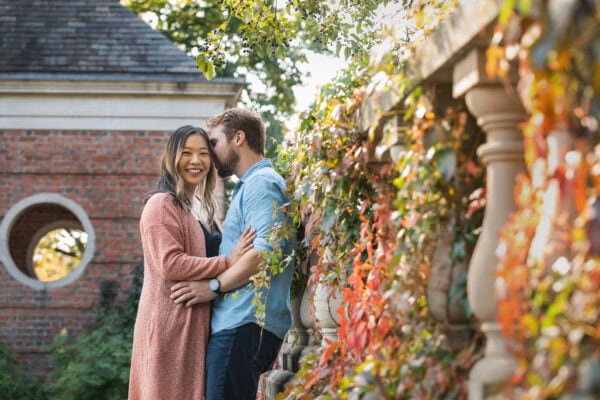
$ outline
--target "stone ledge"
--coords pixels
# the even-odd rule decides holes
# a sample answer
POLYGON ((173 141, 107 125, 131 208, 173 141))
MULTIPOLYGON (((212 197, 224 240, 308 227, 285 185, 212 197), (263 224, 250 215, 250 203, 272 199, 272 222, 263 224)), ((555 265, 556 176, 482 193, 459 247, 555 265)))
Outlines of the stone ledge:
POLYGON ((435 82, 439 81, 448 82, 452 79, 451 65, 468 50, 481 45, 488 45, 491 38, 493 28, 499 14, 498 0, 466 0, 461 2, 455 11, 428 37, 420 45, 415 55, 417 62, 415 72, 418 82, 429 81, 435 82))

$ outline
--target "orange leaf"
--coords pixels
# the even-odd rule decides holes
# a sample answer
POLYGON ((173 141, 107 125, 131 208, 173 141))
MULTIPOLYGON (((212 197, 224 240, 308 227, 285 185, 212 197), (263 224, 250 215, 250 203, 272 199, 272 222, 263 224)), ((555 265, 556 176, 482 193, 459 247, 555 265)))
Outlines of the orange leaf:
POLYGON ((485 65, 486 74, 491 78, 493 78, 500 74, 499 68, 498 68, 500 60, 504 57, 504 48, 500 46, 494 45, 490 45, 486 51, 486 67, 485 65))
POLYGON ((377 332, 380 337, 382 337, 386 336, 389 331, 391 327, 391 323, 389 319, 385 318, 380 318, 378 322, 377 328, 377 332))
POLYGON ((319 360, 320 364, 327 364, 332 354, 336 351, 339 346, 339 342, 334 342, 331 340, 325 337, 324 342, 325 342, 327 346, 325 350, 321 356, 319 360))
POLYGON ((314 369, 313 373, 313 377, 304 385, 304 389, 307 390, 309 390, 315 385, 319 378, 320 368, 318 367, 314 369))

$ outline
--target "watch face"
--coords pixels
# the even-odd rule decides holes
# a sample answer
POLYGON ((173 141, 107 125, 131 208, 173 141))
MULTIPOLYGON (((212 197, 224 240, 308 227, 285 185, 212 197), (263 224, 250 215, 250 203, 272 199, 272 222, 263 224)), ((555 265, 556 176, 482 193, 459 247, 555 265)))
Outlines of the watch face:
POLYGON ((219 289, 220 285, 219 281, 216 279, 211 279, 209 282, 209 288, 213 291, 215 291, 219 289))

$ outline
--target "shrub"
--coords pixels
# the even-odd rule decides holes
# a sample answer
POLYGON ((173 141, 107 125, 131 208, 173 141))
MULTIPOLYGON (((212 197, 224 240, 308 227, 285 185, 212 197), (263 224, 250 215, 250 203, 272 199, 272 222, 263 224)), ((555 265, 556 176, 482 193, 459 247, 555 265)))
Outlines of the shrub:
POLYGON ((17 363, 17 355, 10 349, 6 347, 0 346, 0 392, 3 400, 20 400, 24 399, 33 400, 42 400, 47 399, 48 394, 45 386, 42 380, 30 377, 17 363))
POLYGON ((127 298, 122 302, 116 302, 117 282, 107 281, 101 286, 101 301, 97 308, 97 319, 90 333, 72 340, 66 330, 56 337, 51 348, 51 354, 55 367, 52 376, 54 380, 51 390, 53 399, 62 400, 106 400, 127 398, 133 330, 142 283, 142 266, 138 265, 135 270, 132 285, 127 294, 127 298))

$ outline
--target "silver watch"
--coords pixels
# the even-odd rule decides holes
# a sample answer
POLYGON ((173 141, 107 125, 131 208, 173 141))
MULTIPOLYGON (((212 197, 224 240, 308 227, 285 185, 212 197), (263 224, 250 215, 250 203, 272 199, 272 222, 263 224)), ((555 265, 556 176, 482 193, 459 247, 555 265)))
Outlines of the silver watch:
POLYGON ((216 278, 214 278, 209 281, 209 287, 215 294, 220 295, 224 293, 220 290, 221 285, 219 280, 216 278))

